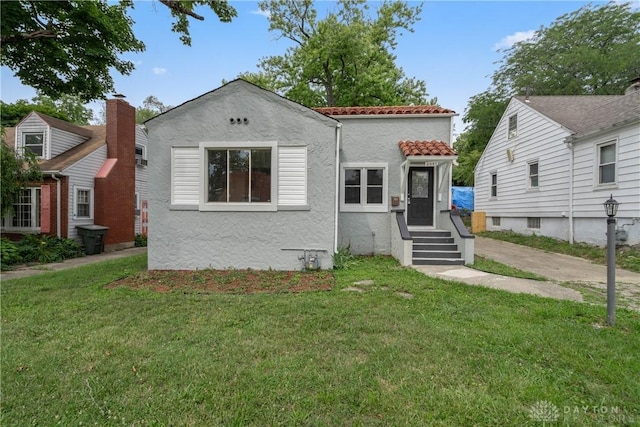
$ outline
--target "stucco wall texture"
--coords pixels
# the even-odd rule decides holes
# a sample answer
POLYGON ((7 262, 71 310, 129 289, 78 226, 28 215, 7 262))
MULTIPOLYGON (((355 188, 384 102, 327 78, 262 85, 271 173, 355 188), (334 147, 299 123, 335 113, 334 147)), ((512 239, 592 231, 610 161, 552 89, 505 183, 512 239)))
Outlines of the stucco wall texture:
POLYGON ((150 189, 148 259, 149 269, 253 268, 257 269, 300 270, 303 266, 303 249, 317 250, 321 268, 331 268, 334 243, 335 215, 336 121, 243 81, 236 81, 185 103, 147 122, 150 143, 148 148, 150 189), (273 212, 231 212, 201 211, 195 206, 190 210, 171 208, 171 147, 197 147, 200 142, 247 142, 252 141, 277 141, 278 146, 307 146, 307 207, 300 210, 280 210, 273 212), (230 118, 248 118, 248 123, 230 124, 230 118))
MULTIPOLYGON (((383 117, 337 117, 343 124, 342 140, 340 154, 340 162, 368 162, 388 164, 388 197, 401 196, 401 166, 405 159, 397 143, 402 140, 438 140, 450 143, 451 133, 451 117, 405 117, 396 115, 383 117)), ((358 254, 391 254, 390 212, 381 213, 340 212, 339 217, 339 246, 349 246, 352 252, 358 254)), ((450 190, 450 181, 448 175, 443 182, 442 200, 436 203, 435 211, 449 209, 448 203, 450 190)), ((441 169, 436 167, 436 182, 441 182, 437 171, 441 169)), ((389 212, 391 206, 389 201, 389 212)))

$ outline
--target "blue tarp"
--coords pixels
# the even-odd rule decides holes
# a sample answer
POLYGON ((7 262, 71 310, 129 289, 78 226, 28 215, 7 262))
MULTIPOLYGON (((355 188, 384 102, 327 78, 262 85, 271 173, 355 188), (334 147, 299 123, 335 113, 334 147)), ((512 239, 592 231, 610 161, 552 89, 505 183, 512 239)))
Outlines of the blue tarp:
POLYGON ((474 187, 458 187, 454 186, 452 189, 452 204, 458 209, 465 209, 470 211, 474 211, 474 187))

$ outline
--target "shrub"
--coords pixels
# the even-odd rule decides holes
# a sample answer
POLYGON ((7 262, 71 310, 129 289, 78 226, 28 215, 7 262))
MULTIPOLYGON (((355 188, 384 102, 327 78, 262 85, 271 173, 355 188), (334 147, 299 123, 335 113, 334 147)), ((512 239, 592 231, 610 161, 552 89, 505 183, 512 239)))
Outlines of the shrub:
POLYGON ((34 262, 43 263, 59 262, 71 258, 79 257, 84 255, 82 248, 75 240, 46 235, 40 236, 28 235, 18 242, 17 247, 23 263, 30 263, 34 262))
POLYGON ((343 246, 338 248, 337 252, 332 256, 333 262, 333 268, 337 270, 343 269, 347 269, 352 266, 355 262, 355 258, 350 249, 349 245, 343 246))
POLYGON ((4 271, 12 269, 15 265, 20 263, 22 259, 20 256, 17 246, 15 243, 8 239, 3 237, 0 244, 0 269, 4 271))
POLYGON ((136 234, 135 237, 135 247, 146 247, 147 245, 147 236, 142 234, 136 234))

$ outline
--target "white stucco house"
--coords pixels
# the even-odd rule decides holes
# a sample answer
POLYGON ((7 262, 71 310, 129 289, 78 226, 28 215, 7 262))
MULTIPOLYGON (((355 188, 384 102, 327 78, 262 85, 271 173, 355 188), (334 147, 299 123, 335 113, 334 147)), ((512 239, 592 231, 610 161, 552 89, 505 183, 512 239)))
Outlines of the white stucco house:
POLYGON ((295 270, 305 267, 332 268, 332 255, 340 246, 348 246, 356 254, 387 254, 396 256, 404 266, 413 263, 446 263, 459 264, 473 262, 473 240, 455 214, 451 214, 451 168, 456 155, 451 146, 454 111, 434 106, 325 108, 311 109, 239 79, 184 103, 147 121, 149 144, 149 234, 148 249, 150 269, 240 268, 295 270))
POLYGON ((620 203, 617 219, 617 243, 633 245, 640 244, 640 81, 634 81, 624 95, 600 96, 543 96, 515 97, 511 100, 486 147, 475 169, 475 210, 486 212, 487 230, 511 230, 522 233, 544 235, 572 242, 576 241, 599 245, 606 245, 606 219, 603 204, 611 196, 620 203))

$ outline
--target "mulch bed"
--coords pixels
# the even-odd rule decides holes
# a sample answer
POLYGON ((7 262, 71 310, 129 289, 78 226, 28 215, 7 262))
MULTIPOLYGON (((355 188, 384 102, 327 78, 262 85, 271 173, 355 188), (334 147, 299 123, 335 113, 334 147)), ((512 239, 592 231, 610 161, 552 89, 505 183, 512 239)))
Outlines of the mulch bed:
POLYGON ((107 288, 127 287, 133 289, 145 289, 160 292, 170 292, 174 291, 185 292, 245 294, 258 293, 296 293, 314 291, 327 291, 332 289, 335 283, 335 277, 331 271, 316 271, 312 272, 296 271, 225 270, 205 269, 207 270, 153 270, 145 272, 116 281, 108 285, 107 288))

